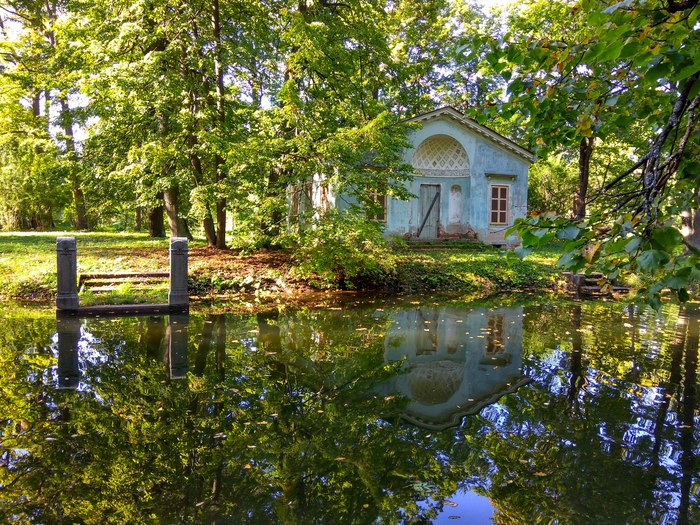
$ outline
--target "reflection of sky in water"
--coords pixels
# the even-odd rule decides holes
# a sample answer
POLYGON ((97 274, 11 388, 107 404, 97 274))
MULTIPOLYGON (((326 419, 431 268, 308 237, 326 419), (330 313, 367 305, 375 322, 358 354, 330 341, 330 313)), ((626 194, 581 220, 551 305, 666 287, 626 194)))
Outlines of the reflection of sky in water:
MULTIPOLYGON (((77 347, 78 355, 78 375, 88 367, 103 365, 109 362, 111 357, 119 353, 120 349, 124 347, 126 341, 117 341, 116 343, 104 345, 102 340, 91 332, 89 328, 85 326, 85 323, 77 319, 70 319, 68 323, 74 323, 73 329, 76 330, 78 339, 77 347)), ((51 338, 50 350, 57 360, 59 357, 59 333, 54 333, 51 338)), ((55 385, 58 385, 59 381, 58 365, 51 367, 51 376, 55 385)), ((75 388, 79 391, 89 391, 93 389, 90 386, 80 380, 75 388)), ((110 322, 118 321, 115 319, 110 322)))
MULTIPOLYGON (((488 498, 466 489, 461 489, 443 501, 443 509, 433 521, 434 525, 462 524, 475 525, 492 525, 493 508, 488 498)), ((427 504, 422 504, 421 507, 425 508, 427 504)))

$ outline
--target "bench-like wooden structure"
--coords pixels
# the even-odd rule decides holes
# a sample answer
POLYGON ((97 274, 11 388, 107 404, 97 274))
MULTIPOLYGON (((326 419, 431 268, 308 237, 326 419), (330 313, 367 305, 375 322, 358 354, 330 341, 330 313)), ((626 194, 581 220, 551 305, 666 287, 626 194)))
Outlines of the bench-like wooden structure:
POLYGON ((570 288, 576 295, 593 296, 599 295, 624 294, 629 293, 628 287, 618 285, 616 281, 609 283, 609 286, 601 286, 600 282, 605 280, 605 276, 601 273, 595 272, 587 274, 581 273, 564 272, 562 275, 569 281, 570 288))
POLYGON ((186 238, 170 238, 170 273, 157 272, 145 273, 109 273, 81 275, 80 281, 77 276, 77 253, 75 237, 57 237, 57 281, 58 293, 56 299, 57 316, 111 316, 171 314, 188 312, 189 302, 187 287, 188 271, 188 247, 186 238), (168 304, 140 304, 79 306, 78 290, 89 281, 124 281, 138 279, 145 280, 169 278, 168 304))

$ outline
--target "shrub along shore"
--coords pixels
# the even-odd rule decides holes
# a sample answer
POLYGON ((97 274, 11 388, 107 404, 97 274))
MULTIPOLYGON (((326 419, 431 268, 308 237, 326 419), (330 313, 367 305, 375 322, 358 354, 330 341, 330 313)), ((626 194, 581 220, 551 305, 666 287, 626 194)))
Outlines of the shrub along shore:
MULTIPOLYGON (((359 247, 354 255, 333 249, 333 259, 325 259, 324 251, 302 253, 285 250, 259 250, 248 253, 240 250, 219 250, 207 247, 203 241, 195 240, 189 243, 189 291, 192 301, 239 301, 251 304, 292 302, 337 290, 373 290, 391 293, 457 293, 476 297, 515 291, 561 291, 563 286, 555 264, 559 254, 556 247, 542 250, 524 260, 506 257, 497 249, 477 243, 443 243, 412 245, 397 241, 379 253, 371 253, 359 247)), ((0 233, 0 298, 7 300, 34 301, 50 305, 56 294, 56 236, 69 235, 77 237, 78 274, 130 272, 168 272, 168 239, 152 239, 139 233, 19 233, 0 233)), ((137 281, 83 289, 80 293, 81 304, 111 304, 167 301, 167 283, 146 283, 137 281)))

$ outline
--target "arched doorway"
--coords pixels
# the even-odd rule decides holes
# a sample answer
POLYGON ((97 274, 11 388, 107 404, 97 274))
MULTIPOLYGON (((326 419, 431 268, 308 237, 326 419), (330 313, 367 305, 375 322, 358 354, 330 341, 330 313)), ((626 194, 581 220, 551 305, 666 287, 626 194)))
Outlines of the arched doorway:
MULTIPOLYGON (((445 209, 448 203, 443 201, 442 194, 450 195, 447 190, 453 189, 455 180, 470 176, 470 163, 468 155, 462 145, 452 137, 445 135, 433 135, 424 140, 417 148, 413 158, 412 164, 416 172, 416 179, 419 184, 419 197, 416 206, 418 221, 415 225, 417 237, 423 239, 437 238, 441 232, 446 230, 445 226, 448 220, 445 209)), ((453 209, 449 212, 451 217, 467 217, 462 211, 453 209)), ((457 203, 454 195, 450 207, 457 203)))

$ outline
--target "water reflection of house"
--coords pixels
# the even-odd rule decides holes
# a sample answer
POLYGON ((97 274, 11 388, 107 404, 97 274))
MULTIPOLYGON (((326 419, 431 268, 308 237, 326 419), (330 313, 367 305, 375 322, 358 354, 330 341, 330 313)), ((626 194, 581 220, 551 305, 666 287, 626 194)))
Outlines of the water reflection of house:
POLYGON ((522 307, 468 310, 451 307, 426 307, 412 310, 403 310, 392 312, 393 325, 385 338, 385 360, 389 362, 406 359, 405 372, 384 385, 387 390, 407 396, 411 400, 403 417, 423 427, 440 429, 458 424, 462 416, 475 413, 528 381, 522 374, 522 307))

